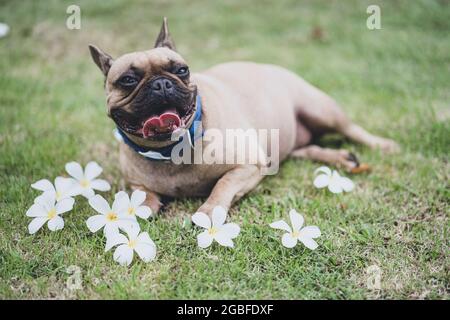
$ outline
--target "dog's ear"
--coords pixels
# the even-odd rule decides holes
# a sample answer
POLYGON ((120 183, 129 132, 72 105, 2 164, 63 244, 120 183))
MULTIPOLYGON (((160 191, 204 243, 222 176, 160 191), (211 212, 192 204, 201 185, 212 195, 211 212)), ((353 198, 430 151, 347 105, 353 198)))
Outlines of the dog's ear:
POLYGON ((97 47, 93 45, 90 44, 89 47, 90 52, 93 60, 100 69, 106 77, 108 73, 111 66, 113 62, 113 58, 109 55, 97 47))
POLYGON ((176 51, 175 43, 172 39, 168 29, 167 17, 164 17, 162 26, 154 47, 166 47, 174 51, 176 51))

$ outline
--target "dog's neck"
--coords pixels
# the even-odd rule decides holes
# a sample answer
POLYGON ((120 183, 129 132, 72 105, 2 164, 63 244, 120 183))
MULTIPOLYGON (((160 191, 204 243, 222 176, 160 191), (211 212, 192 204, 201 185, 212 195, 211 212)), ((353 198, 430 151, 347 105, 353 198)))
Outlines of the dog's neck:
MULTIPOLYGON (((150 140, 132 135, 122 131, 128 138, 130 140, 139 147, 153 149, 158 149, 162 148, 178 143, 178 140, 166 140, 160 141, 154 140, 150 140)), ((197 108, 199 108, 198 104, 196 103, 193 111, 186 124, 185 129, 189 130, 193 124, 197 110, 197 108)), ((195 102, 197 98, 197 96, 195 96, 195 102)))

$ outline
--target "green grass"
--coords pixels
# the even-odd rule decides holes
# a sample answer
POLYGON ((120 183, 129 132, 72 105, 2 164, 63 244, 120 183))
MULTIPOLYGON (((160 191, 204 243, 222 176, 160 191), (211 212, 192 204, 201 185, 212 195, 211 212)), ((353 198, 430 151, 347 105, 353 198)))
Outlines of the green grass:
POLYGON ((167 1, 101 1, 75 1, 82 7, 82 30, 69 31, 65 27, 66 7, 74 1, 1 1, 0 20, 11 25, 11 34, 0 41, 0 298, 224 298, 351 299, 392 298, 413 299, 449 299, 449 182, 450 112, 450 9, 448 1, 222 1, 180 1, 179 6, 167 1), (374 168, 370 174, 353 176, 357 189, 349 194, 337 196, 312 187, 313 171, 318 165, 307 161, 286 161, 278 175, 269 178, 231 210, 232 219, 243 227, 234 250, 214 246, 202 251, 196 245, 196 228, 183 226, 183 221, 202 203, 198 198, 172 202, 158 218, 142 225, 156 242, 159 250, 156 262, 147 264, 136 260, 129 269, 113 262, 111 251, 105 254, 103 236, 89 234, 84 222, 92 213, 85 199, 77 198, 75 209, 65 217, 66 227, 60 232, 50 232, 44 229, 32 236, 27 233, 29 218, 24 215, 37 193, 29 185, 41 178, 53 178, 64 173, 64 163, 74 160, 81 162, 96 160, 105 168, 104 176, 113 184, 113 191, 103 194, 110 200, 123 184, 117 165, 117 143, 112 136, 113 123, 106 117, 101 75, 88 54, 87 44, 93 42, 114 56, 127 52, 151 48, 164 15, 168 15, 172 36, 194 71, 228 60, 249 60, 279 64, 293 70, 337 99, 351 118, 372 132, 395 139, 402 146, 402 153, 386 156, 336 137, 324 139, 322 144, 351 149, 374 168), (319 225, 323 234, 315 252, 300 246, 290 251, 280 246, 280 234, 268 227, 268 223, 285 216, 290 208, 296 208, 305 215, 307 224, 319 225), (366 27, 366 6, 375 3, 381 6, 382 30, 369 31, 366 27), (83 290, 67 291, 67 268, 72 265, 81 268, 83 290), (381 270, 381 290, 368 290, 366 268, 376 264, 381 270), (320 39, 311 36, 315 26, 324 32, 320 39))

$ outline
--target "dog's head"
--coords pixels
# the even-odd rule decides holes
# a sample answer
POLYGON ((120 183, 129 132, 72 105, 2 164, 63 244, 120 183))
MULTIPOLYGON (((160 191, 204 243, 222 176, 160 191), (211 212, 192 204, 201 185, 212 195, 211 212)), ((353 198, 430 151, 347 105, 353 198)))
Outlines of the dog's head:
POLYGON ((195 107, 196 87, 190 83, 190 76, 189 69, 185 61, 175 50, 175 46, 168 30, 166 17, 164 19, 162 27, 153 49, 146 51, 129 53, 115 59, 95 46, 91 45, 89 47, 93 60, 105 75, 105 87, 107 98, 107 104, 108 114, 122 131, 126 133, 133 140, 138 142, 170 140, 171 134, 176 130, 187 126, 193 115, 195 107))

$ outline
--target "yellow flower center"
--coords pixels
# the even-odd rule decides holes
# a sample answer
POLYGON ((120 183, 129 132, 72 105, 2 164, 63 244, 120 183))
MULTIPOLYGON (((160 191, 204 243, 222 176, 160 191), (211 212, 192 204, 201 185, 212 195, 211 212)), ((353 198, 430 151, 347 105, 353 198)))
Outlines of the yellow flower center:
POLYGON ((47 215, 48 219, 52 219, 56 217, 56 209, 54 208, 52 208, 48 213, 47 215))
POLYGON ((131 207, 129 207, 127 211, 128 215, 135 215, 135 210, 136 212, 135 208, 131 207))
POLYGON ((217 234, 218 230, 216 227, 212 227, 208 229, 208 234, 212 236, 215 236, 213 235, 217 234))
POLYGON ((291 233, 291 236, 295 238, 297 238, 299 236, 299 232, 297 231, 295 231, 291 233))
POLYGON ((61 196, 61 193, 60 192, 56 192, 56 196, 55 194, 56 200, 60 200, 61 196))
POLYGON ((111 221, 116 221, 118 218, 117 214, 113 212, 109 212, 106 216, 106 218, 107 220, 113 222, 111 221))
POLYGON ((80 185, 84 188, 85 188, 89 187, 90 183, 90 181, 86 179, 84 179, 80 181, 80 185))
POLYGON ((137 243, 136 240, 131 240, 128 242, 128 246, 133 249, 135 248, 137 243))

